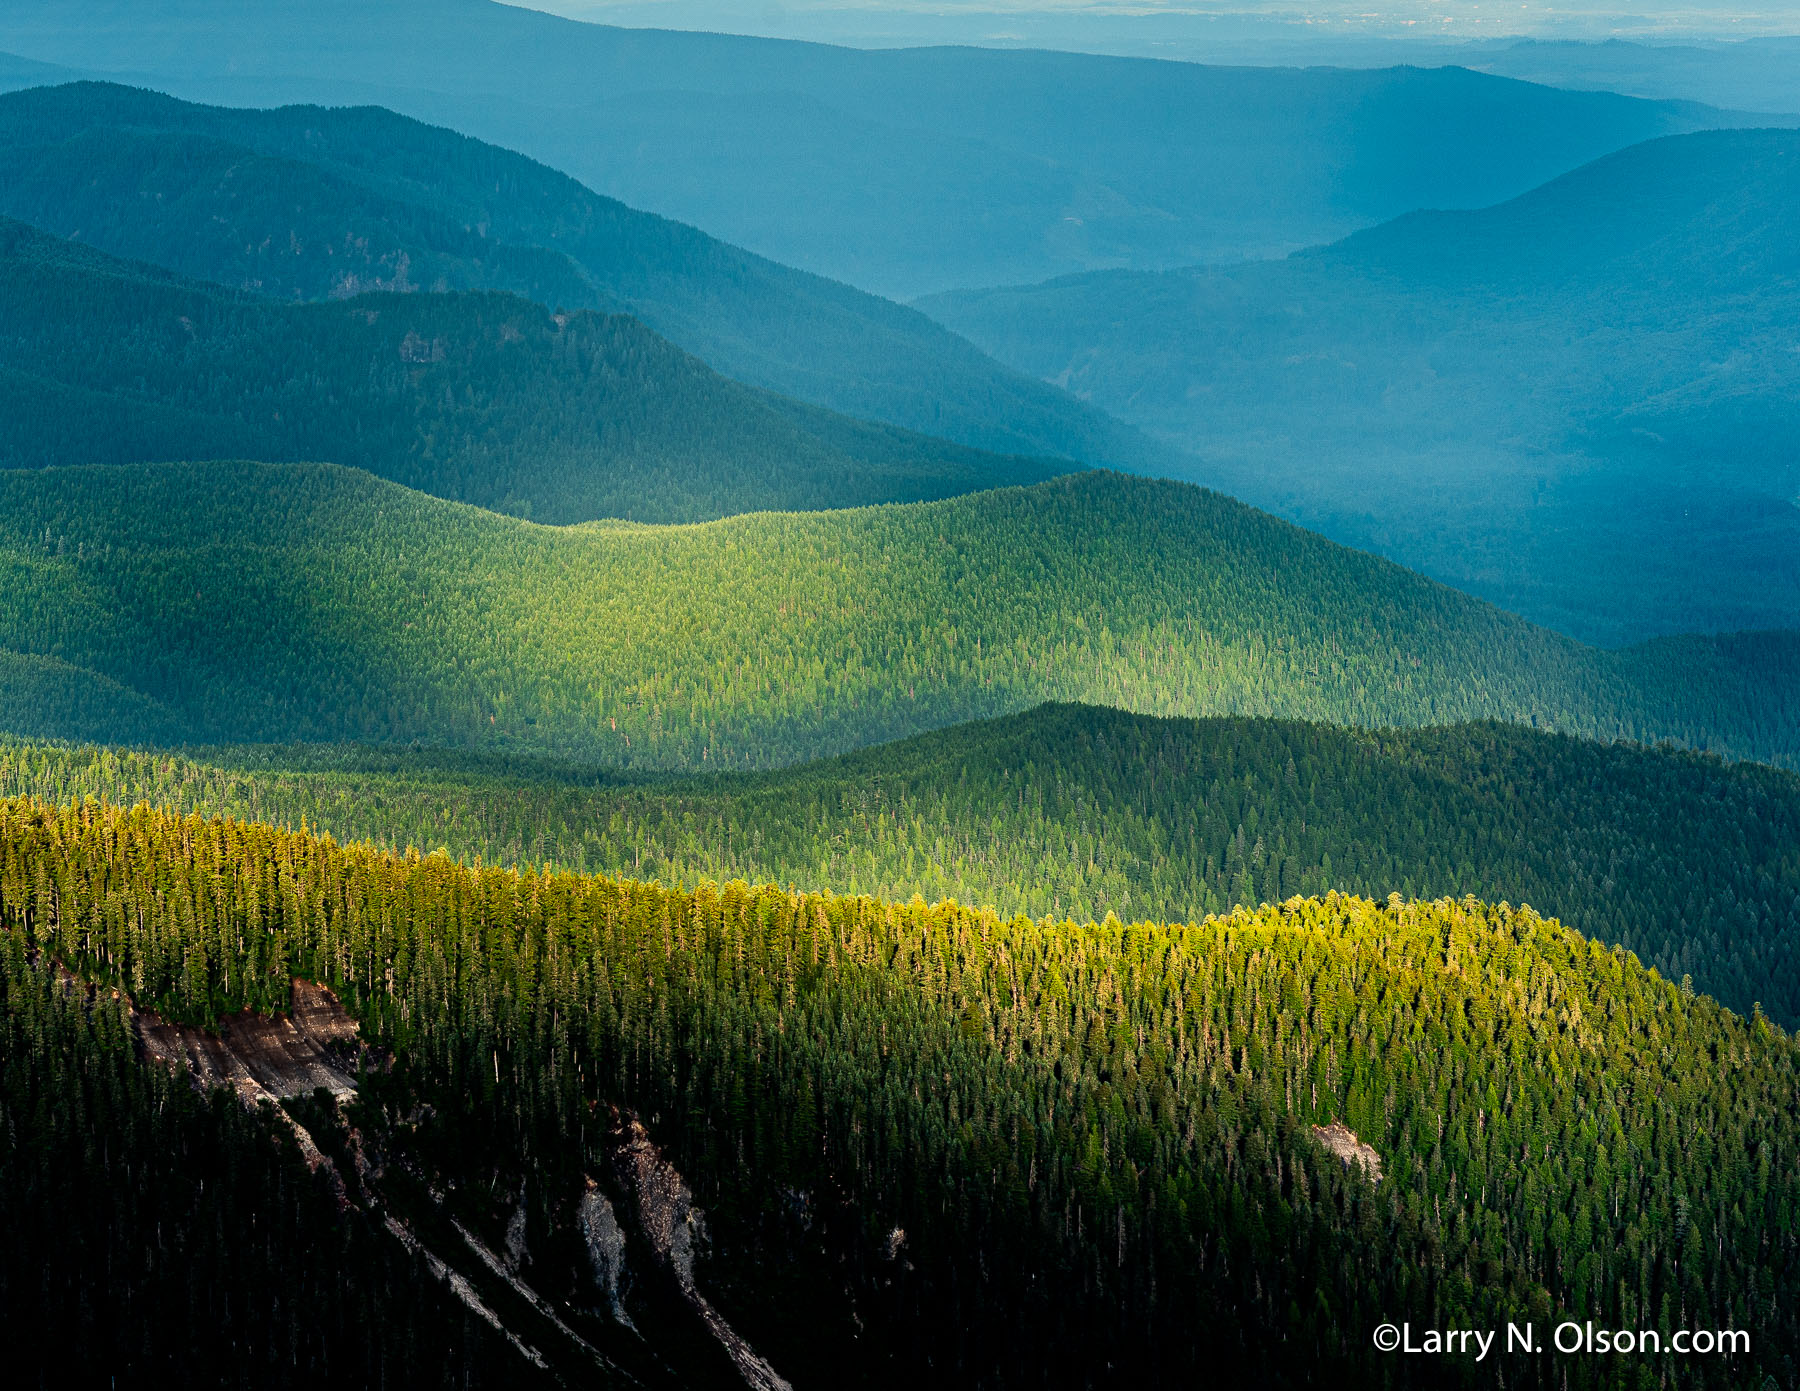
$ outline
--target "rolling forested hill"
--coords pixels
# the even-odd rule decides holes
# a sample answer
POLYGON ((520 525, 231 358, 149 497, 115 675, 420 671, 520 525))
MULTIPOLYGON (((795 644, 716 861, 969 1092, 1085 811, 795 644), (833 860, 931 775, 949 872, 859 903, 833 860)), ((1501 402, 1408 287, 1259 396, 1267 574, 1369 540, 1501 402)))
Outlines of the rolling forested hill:
MULTIPOLYGON (((1747 1333, 1734 1354, 1595 1356, 1587 1385, 1632 1387, 1677 1364, 1682 1385, 1736 1387, 1787 1371, 1800 1347, 1800 1255, 1795 1248, 1800 1047, 1763 1017, 1737 1017, 1527 909, 1326 895, 1187 925, 1056 922, 729 885, 686 892, 618 881, 454 866, 446 857, 390 856, 252 824, 0 802, 0 907, 8 995, 26 996, 30 1028, 0 1032, 9 1096, 30 1102, 81 1027, 32 956, 51 958, 171 1020, 214 1026, 231 1011, 287 1009, 295 976, 330 985, 393 1069, 364 1068, 349 1108, 290 1106, 341 1176, 346 1225, 408 1210, 516 1253, 515 1268, 583 1330, 609 1321, 587 1215, 602 1201, 634 1220, 647 1167, 680 1202, 673 1219, 703 1249, 688 1277, 795 1387, 913 1386, 924 1376, 980 1388, 1173 1383, 1223 1375, 1260 1386, 1375 1385, 1393 1373, 1367 1336, 1384 1319, 1432 1328, 1529 1323, 1546 1346, 1554 1326, 1747 1333), (1345 1125, 1367 1150, 1341 1160, 1315 1127, 1345 1125)), ((179 1110, 156 1131, 128 1089, 96 1119, 138 1122, 101 1154, 63 1127, 39 1136, 32 1173, 77 1156, 167 1167, 147 1149, 186 1122, 179 1110)), ((0 1255, 25 1298, 5 1306, 50 1334, 78 1325, 78 1309, 48 1300, 9 1242, 0 1255)), ((1508 1385, 1564 1386, 1570 1358, 1509 1355, 1508 1385)), ((117 1071, 121 1007, 98 997, 94 1072, 117 1071)), ((1487 1385, 1494 1371, 1463 1355, 1432 1369, 1434 1384, 1487 1385)), ((210 1203, 223 1212, 259 1179, 252 1165, 210 1203)), ((64 1368, 85 1366, 91 1345, 55 1336, 64 1368)), ((625 1243, 626 1265, 654 1277, 643 1246, 625 1243)), ((105 1250, 105 1221, 79 1228, 105 1250)))
POLYGON ((282 306, 124 262, 0 218, 0 467, 231 458, 322 460, 355 466, 436 495, 557 523, 617 516, 656 522, 704 520, 737 512, 913 501, 1041 478, 1060 470, 1049 464, 991 456, 887 427, 852 421, 721 378, 629 317, 552 311, 505 293, 365 294, 343 302, 282 306))
POLYGON ((525 157, 378 109, 245 111, 196 106, 129 87, 84 83, 0 95, 0 213, 111 253, 276 298, 324 299, 367 290, 502 289, 560 308, 627 312, 729 377, 838 411, 1005 453, 1043 454, 1126 467, 1178 465, 1178 456, 1067 395, 998 364, 914 310, 766 261, 677 223, 633 210, 525 157))
POLYGON ((579 23, 485 0, 306 0, 247 9, 228 0, 164 0, 149 11, 131 0, 43 0, 0 13, 0 49, 234 105, 292 101, 385 105, 533 155, 617 199, 678 219, 778 260, 894 296, 1118 266, 1145 269, 1287 251, 1420 207, 1476 207, 1512 196, 1602 154, 1649 137, 1743 121, 1718 109, 1540 86, 1452 68, 1389 67, 1375 72, 1313 66, 1319 58, 1274 58, 1282 66, 1238 67, 948 46, 862 51, 814 44, 579 23))
POLYGON ((0 794, 63 803, 84 799, 257 820, 400 849, 441 847, 469 862, 542 864, 679 883, 741 879, 905 900, 916 894, 1040 917, 1126 915, 1175 920, 1330 890, 1527 903, 1600 941, 1622 943, 1672 980, 1684 979, 1742 1013, 1758 1004, 1786 1027, 1800 1019, 1800 778, 1763 767, 1486 724, 1417 731, 1352 732, 1323 725, 1237 719, 1165 720, 1082 706, 1049 706, 780 772, 666 780, 627 779, 530 761, 362 746, 214 749, 182 755, 0 741, 0 794))
MULTIPOLYGON (((1785 635, 1668 641, 1616 654, 1589 648, 1193 486, 1094 473, 940 502, 826 513, 757 514, 696 526, 656 528, 617 521, 551 529, 431 498, 357 472, 326 465, 207 464, 24 470, 0 474, 0 649, 46 657, 152 700, 194 739, 414 741, 546 753, 614 767, 708 770, 778 765, 1062 698, 1167 714, 1264 713, 1376 726, 1494 717, 1603 736, 1678 739, 1731 754, 1788 761, 1797 757, 1800 639, 1785 635)), ((6 716, 17 733, 63 734, 57 722, 6 716)), ((22 690, 21 712, 51 709, 22 690)))
POLYGON ((1800 364, 1791 333, 1800 303, 1800 136, 1784 129, 1703 133, 1646 143, 1602 159, 1511 202, 1484 211, 1419 213, 1281 262, 1148 275, 1110 274, 932 299, 929 310, 1000 357, 1207 455, 1210 482, 1349 543, 1377 550, 1544 623, 1601 642, 1625 642, 1655 633, 1800 625, 1800 364))
POLYGON ((1038 381, 910 311, 633 210, 525 157, 373 107, 224 110, 100 83, 0 96, 0 1340, 20 1384, 575 1385, 655 1391, 1090 1391, 1113 1386, 1787 1389, 1800 1369, 1800 958, 1800 630, 1671 637, 1606 651, 1192 485, 1067 469, 1071 460, 1173 470, 1186 459, 1064 391, 1093 395, 1373 545, 1412 535, 1469 556, 1458 582, 1603 636, 1796 617, 1792 353, 1800 145, 1780 131, 1634 141, 1728 116, 1448 72, 1275 73, 958 50, 887 54, 587 27, 480 0, 88 0, 0 8, 0 45, 59 62, 131 64, 217 90, 381 93, 674 207, 889 285, 981 267, 1129 264, 1284 246, 1420 206, 1490 203, 1604 151, 1632 147, 1496 209, 1410 215, 1318 252, 1212 272, 1083 279, 969 298, 1038 381), (1702 1330, 1729 1351, 1395 1361, 1368 1336, 1387 1320, 1422 1328, 1702 1330), (287 1082, 227 1065, 277 1035, 315 1050, 287 1082), (1482 527, 1458 487, 1483 472, 1534 487, 1482 527))

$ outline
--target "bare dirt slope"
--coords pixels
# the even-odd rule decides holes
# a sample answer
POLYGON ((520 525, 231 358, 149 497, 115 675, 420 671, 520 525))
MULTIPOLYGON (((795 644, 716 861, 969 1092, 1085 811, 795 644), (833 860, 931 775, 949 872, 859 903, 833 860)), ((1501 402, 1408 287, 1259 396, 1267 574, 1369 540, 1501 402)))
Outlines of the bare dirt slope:
POLYGON ((196 1083, 204 1089, 229 1086, 249 1104, 307 1094, 322 1086, 342 1101, 354 1094, 355 1084, 350 1072, 358 1045, 356 1027, 331 990, 298 978, 293 982, 291 1008, 287 1016, 242 1013, 226 1017, 217 1033, 168 1022, 152 1012, 134 1011, 134 1021, 146 1055, 169 1064, 185 1063, 196 1083))

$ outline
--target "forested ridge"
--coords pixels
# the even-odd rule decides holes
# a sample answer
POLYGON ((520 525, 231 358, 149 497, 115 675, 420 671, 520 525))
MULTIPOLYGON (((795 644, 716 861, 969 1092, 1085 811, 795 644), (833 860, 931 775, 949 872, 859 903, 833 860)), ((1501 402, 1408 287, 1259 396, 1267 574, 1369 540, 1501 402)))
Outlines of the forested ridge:
MULTIPOLYGON (((1671 1373, 1690 1386, 1792 1376, 1797 1338, 1800 1048, 1765 1019, 1740 1017, 1523 908, 1326 895, 1183 925, 1035 921, 964 909, 707 884, 691 890, 395 856, 252 824, 12 800, 0 804, 0 911, 14 957, 32 947, 171 1016, 205 1024, 236 1008, 283 1009, 293 974, 329 982, 398 1063, 391 1077, 365 1076, 359 1123, 424 1171, 464 1177, 470 1211, 530 1180, 534 1280, 567 1285, 554 1242, 603 1146, 605 1102, 641 1113, 707 1204, 722 1300, 760 1348, 804 1385, 906 1384, 927 1370, 967 1386, 1102 1385, 1231 1373, 1271 1385, 1316 1385, 1322 1377, 1417 1381, 1419 1372, 1373 1353, 1367 1330, 1386 1317, 1439 1327, 1593 1318, 1602 1327, 1751 1329, 1751 1356, 1684 1359, 1671 1373), (1336 1119, 1376 1148, 1381 1182, 1320 1150, 1306 1126, 1336 1119)), ((1638 1385, 1664 1358, 1512 1358, 1509 1385, 1638 1385)), ((1431 1380, 1491 1384, 1465 1357, 1423 1372, 1431 1380)))
POLYGON ((558 524, 615 516, 655 522, 697 521, 753 510, 838 507, 933 498, 1050 476, 1061 465, 993 456, 889 427, 853 421, 726 380, 626 315, 559 313, 506 293, 365 294, 331 304, 281 305, 189 281, 0 219, 0 467, 219 459, 320 460, 357 467, 424 492, 558 524))
POLYGON ((1171 467, 1181 457, 1075 398, 1000 365, 917 311, 750 254, 682 224, 630 208, 522 155, 375 107, 296 106, 264 111, 195 105, 138 88, 85 81, 0 95, 0 213, 124 257, 278 299, 323 299, 370 290, 507 290, 551 307, 629 313, 726 376, 833 410, 1007 454, 1046 455, 1125 467, 1171 467))
POLYGON ((1596 743, 1493 723, 1416 731, 1346 731, 1322 725, 1238 719, 1167 720, 1075 706, 1049 707, 776 773, 636 781, 564 767, 362 746, 198 750, 188 754, 0 741, 0 793, 61 803, 86 799, 256 820, 399 849, 442 849, 468 863, 537 865, 686 884, 737 879, 904 900, 916 895, 1044 917, 1102 918, 1107 911, 1172 921, 1330 891, 1525 902, 1600 941, 1623 944, 1663 973, 1746 1013, 1758 1005, 1787 1028, 1800 1020, 1800 777, 1681 752, 1596 743))
MULTIPOLYGON (((784 764, 1060 698, 1168 714, 1271 714, 1379 727, 1491 717, 1603 736, 1673 738, 1733 755, 1789 760, 1797 753, 1800 640, 1781 634, 1669 641, 1616 653, 1586 648, 1384 562, 1346 550, 1202 489, 1097 472, 939 502, 822 513, 755 514, 697 526, 654 528, 619 522, 550 529, 426 497, 331 465, 212 464, 0 472, 0 648, 55 658, 147 696, 183 722, 188 740, 413 740, 547 754, 616 767, 707 770, 784 764)), ((3 724, 22 734, 63 733, 9 714, 3 724)), ((53 712, 22 689, 19 710, 53 712)))

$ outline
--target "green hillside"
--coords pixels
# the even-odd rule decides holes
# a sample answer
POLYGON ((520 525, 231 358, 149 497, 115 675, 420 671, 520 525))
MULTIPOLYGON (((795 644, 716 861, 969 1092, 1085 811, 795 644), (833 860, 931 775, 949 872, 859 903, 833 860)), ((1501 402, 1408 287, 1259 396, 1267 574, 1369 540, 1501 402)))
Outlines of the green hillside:
POLYGON ((1786 1026, 1800 1018, 1800 781, 1788 773, 1665 750, 1603 745, 1496 724, 1364 733, 1311 724, 1236 719, 1170 720, 1064 705, 949 730, 787 771, 671 780, 628 780, 526 761, 348 745, 142 753, 0 740, 0 796, 155 805, 180 813, 242 817, 400 849, 441 847, 467 862, 541 864, 678 883, 743 879, 891 898, 951 899, 1008 913, 1102 918, 1108 911, 1172 921, 1331 890, 1528 903, 1602 942, 1621 943, 1664 973, 1747 1013, 1757 1004, 1786 1026))
POLYGON ((141 693, 88 669, 72 666, 53 656, 15 651, 0 651, 0 707, 5 710, 5 728, 13 733, 149 744, 179 742, 188 726, 180 716, 141 693))
POLYGON ((358 467, 429 493, 556 523, 622 516, 647 521, 695 521, 751 510, 836 507, 931 498, 1047 477, 1055 466, 988 455, 887 427, 851 421, 726 380, 626 316, 556 313, 507 294, 368 294, 340 303, 279 305, 189 282, 0 220, 0 467, 247 457, 326 461, 358 467))
MULTIPOLYGON (((1394 1373, 1368 1336, 1385 1319, 1430 1329, 1530 1323, 1546 1345, 1555 1326, 1747 1332, 1735 1355, 1682 1358, 1681 1385, 1756 1386, 1800 1352, 1800 1257, 1795 1248, 1800 1047, 1763 1018, 1741 1019, 1526 909, 1325 896, 1187 925, 1055 922, 728 886, 683 893, 617 881, 463 869, 440 857, 391 857, 251 825, 10 802, 0 805, 0 911, 13 961, 32 946, 175 1017, 204 1023, 238 1007, 286 1008, 292 972, 331 984, 397 1066, 362 1074, 355 1143, 384 1163, 352 1189, 351 1211, 416 1188, 473 1229, 491 1234, 524 1210, 534 1284, 573 1305, 596 1300, 575 1209, 608 1175, 616 1107, 630 1108, 704 1205, 712 1255, 699 1274, 738 1328, 799 1387, 914 1386, 922 1376, 989 1388, 1231 1378, 1267 1387, 1381 1383, 1394 1373), (1374 1150, 1381 1177, 1327 1154, 1310 1127, 1338 1121, 1374 1150)), ((1636 1387, 1673 1363, 1667 1351, 1584 1361, 1583 1385, 1636 1387)), ((1509 1386, 1564 1386, 1572 1359, 1502 1354, 1509 1386)), ((1488 1386, 1496 1368, 1447 1357, 1432 1382, 1488 1386)))
POLYGON ((0 213, 128 258, 276 298, 324 299, 370 290, 501 289, 556 307, 628 313, 730 377, 831 409, 998 452, 1048 455, 1126 467, 1169 464, 1174 454, 1060 391, 1002 367, 916 311, 753 256, 686 226, 628 208, 520 155, 375 108, 250 111, 198 106, 122 86, 79 83, 0 95, 0 213))
POLYGON ((1562 631, 1612 645, 1663 633, 1800 626, 1800 411, 1800 356, 1791 351, 1800 302, 1800 136, 1790 129, 1705 132, 1648 142, 1599 160, 1508 203, 1479 211, 1418 213, 1288 260, 1149 275, 1114 273, 932 299, 925 308, 1006 362, 1045 377, 1206 458, 1209 483, 1358 547, 1375 550, 1562 631))
POLYGON ((1270 714, 1367 725, 1422 724, 1491 717, 1606 736, 1671 737, 1740 756, 1795 758, 1800 640, 1783 636, 1669 643, 1621 653, 1595 651, 1198 488, 1095 473, 940 502, 829 513, 759 514, 694 526, 658 528, 615 522, 549 529, 431 498, 331 465, 203 464, 14 471, 0 475, 0 649, 50 656, 137 690, 183 718, 190 739, 411 741, 546 753, 617 767, 711 770, 783 764, 1059 698, 1167 714, 1270 714))

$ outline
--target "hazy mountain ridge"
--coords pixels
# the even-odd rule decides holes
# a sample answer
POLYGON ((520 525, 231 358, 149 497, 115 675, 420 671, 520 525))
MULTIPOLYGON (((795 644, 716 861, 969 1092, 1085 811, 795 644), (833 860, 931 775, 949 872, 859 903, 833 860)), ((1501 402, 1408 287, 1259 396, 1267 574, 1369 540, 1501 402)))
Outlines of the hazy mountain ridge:
POLYGON ((1704 133, 1636 145, 1492 210, 1418 213, 1286 261, 1149 276, 1118 273, 936 298, 925 307, 1001 356, 1202 453, 1218 486, 1569 631, 1615 643, 1671 630, 1794 626, 1800 619, 1800 510, 1795 509, 1800 357, 1792 353, 1800 198, 1800 136, 1772 130, 1704 133))
POLYGON ((336 303, 274 304, 127 263, 0 218, 0 467, 247 458, 334 461, 444 497, 564 524, 610 516, 660 522, 705 520, 737 512, 915 501, 1050 476, 1057 465, 986 455, 895 429, 848 420, 723 379, 631 318, 589 312, 554 315, 540 305, 500 293, 366 294, 336 303))
POLYGON ((1255 69, 1045 52, 950 48, 859 50, 788 41, 579 23, 499 4, 319 1, 246 15, 205 0, 184 0, 147 20, 128 5, 53 6, 0 20, 0 46, 78 67, 109 69, 195 97, 261 105, 272 99, 380 103, 524 150, 623 200, 697 225, 773 258, 896 296, 1115 265, 1149 268, 1294 249, 1421 206, 1478 206, 1509 197, 1603 153, 1656 135, 1748 120, 1737 113, 1588 91, 1561 91, 1454 68, 1255 69), (873 172, 853 186, 825 174, 848 166, 873 172), (796 101, 818 118, 795 120, 796 101))
POLYGON ((750 255, 679 224, 628 208, 520 155, 376 109, 243 111, 191 106, 157 94, 109 85, 81 84, 0 96, 0 213, 192 276, 285 297, 323 298, 352 289, 506 288, 558 307, 628 312, 726 375, 839 411, 1002 452, 1042 454, 1131 467, 1180 465, 1180 456, 1061 393, 1003 367, 915 311, 750 255))

